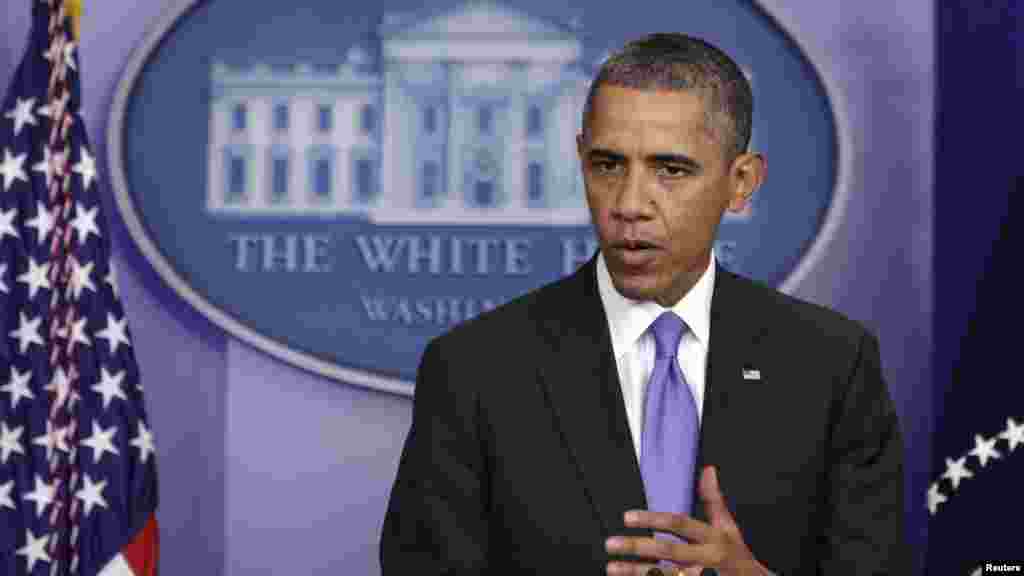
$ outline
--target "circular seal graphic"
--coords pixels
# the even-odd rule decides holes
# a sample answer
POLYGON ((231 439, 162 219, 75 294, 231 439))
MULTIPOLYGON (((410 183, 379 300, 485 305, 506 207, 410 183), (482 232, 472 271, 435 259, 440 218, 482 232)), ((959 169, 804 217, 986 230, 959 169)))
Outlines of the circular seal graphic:
POLYGON ((714 249, 725 267, 785 289, 794 284, 823 249, 844 199, 840 175, 849 161, 825 82, 796 42, 758 5, 744 1, 700 0, 625 13, 578 2, 461 0, 434 3, 427 9, 412 1, 385 0, 360 7, 328 0, 307 0, 300 4, 221 0, 183 1, 169 12, 130 59, 115 95, 107 134, 109 161, 118 208, 140 250, 176 292, 231 335, 296 366, 352 384, 409 395, 418 359, 427 341, 458 323, 574 270, 596 250, 574 147, 586 91, 605 54, 672 21, 679 31, 708 39, 733 56, 750 77, 755 95, 753 147, 770 158, 772 173, 745 213, 725 216, 714 249))

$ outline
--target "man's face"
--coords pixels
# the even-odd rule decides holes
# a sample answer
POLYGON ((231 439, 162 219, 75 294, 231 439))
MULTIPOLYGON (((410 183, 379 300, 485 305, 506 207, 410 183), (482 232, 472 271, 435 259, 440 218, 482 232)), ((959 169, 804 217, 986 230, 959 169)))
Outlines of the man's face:
POLYGON ((673 305, 690 289, 709 264, 713 239, 725 208, 740 210, 760 180, 760 158, 744 154, 731 163, 705 121, 704 101, 697 93, 685 91, 643 90, 607 84, 600 87, 594 97, 586 136, 576 137, 588 203, 599 240, 613 283, 622 296, 636 300, 654 300, 667 307, 673 305), (750 164, 758 164, 751 175, 750 164))

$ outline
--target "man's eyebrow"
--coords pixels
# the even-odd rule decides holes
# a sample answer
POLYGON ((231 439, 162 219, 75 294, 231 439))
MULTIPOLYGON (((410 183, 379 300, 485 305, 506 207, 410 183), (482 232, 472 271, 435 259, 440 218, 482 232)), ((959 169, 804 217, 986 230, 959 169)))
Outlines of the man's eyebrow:
POLYGON ((622 161, 626 159, 625 155, 611 150, 598 148, 594 148, 589 151, 588 156, 592 158, 597 157, 606 158, 611 160, 622 161))
MULTIPOLYGON (((647 156, 647 161, 662 164, 676 164, 685 166, 694 171, 699 171, 702 167, 700 163, 694 159, 684 154, 666 153, 658 153, 647 156)), ((612 150, 600 148, 594 148, 588 153, 588 157, 593 158, 599 158, 623 162, 626 160, 626 156, 618 152, 612 150)))

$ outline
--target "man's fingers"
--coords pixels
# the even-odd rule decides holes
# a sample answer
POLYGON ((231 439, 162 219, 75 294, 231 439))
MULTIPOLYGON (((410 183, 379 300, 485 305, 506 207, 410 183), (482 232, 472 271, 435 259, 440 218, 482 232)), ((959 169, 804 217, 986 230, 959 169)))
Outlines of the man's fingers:
POLYGON ((606 548, 609 553, 635 556, 647 559, 662 560, 680 559, 693 553, 683 548, 688 545, 672 540, 659 538, 635 537, 614 537, 607 540, 606 548))
POLYGON ((657 569, 664 576, 699 576, 703 568, 700 566, 693 566, 686 568, 661 566, 654 564, 642 563, 612 562, 607 565, 606 572, 609 576, 653 576, 658 573, 651 570, 657 569))
POLYGON ((727 526, 731 528, 738 529, 737 525, 727 505, 718 481, 716 468, 712 466, 703 468, 699 483, 699 495, 704 504, 707 517, 711 520, 712 525, 727 526))
MULTIPOLYGON (((611 562, 606 567, 606 574, 609 576, 647 576, 650 571, 655 568, 659 568, 656 564, 621 562, 611 562)), ((665 574, 665 569, 661 571, 665 574)))
POLYGON ((649 560, 667 560, 683 564, 691 564, 695 563, 706 564, 709 556, 708 551, 704 545, 688 543, 666 538, 634 537, 618 536, 610 538, 606 541, 606 549, 610 554, 629 555, 649 560))
POLYGON ((671 533, 693 542, 707 542, 712 536, 712 526, 706 523, 685 515, 662 512, 655 512, 640 510, 632 510, 625 513, 624 520, 626 526, 636 528, 649 528, 657 531, 671 533))

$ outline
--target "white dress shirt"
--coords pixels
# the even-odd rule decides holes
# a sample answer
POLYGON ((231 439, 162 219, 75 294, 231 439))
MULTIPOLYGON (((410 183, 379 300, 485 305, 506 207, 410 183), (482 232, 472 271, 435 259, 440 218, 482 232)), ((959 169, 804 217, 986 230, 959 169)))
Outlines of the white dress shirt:
POLYGON ((710 312, 716 269, 715 258, 711 258, 708 266, 697 282, 682 299, 668 310, 654 301, 636 301, 625 298, 614 287, 603 255, 599 255, 597 263, 597 281, 599 294, 607 317, 624 403, 638 462, 640 458, 642 428, 644 416, 644 396, 655 358, 655 340, 647 329, 662 312, 670 310, 683 319, 688 329, 682 337, 677 354, 679 366, 695 399, 699 422, 702 421, 707 356, 710 340, 710 312))

